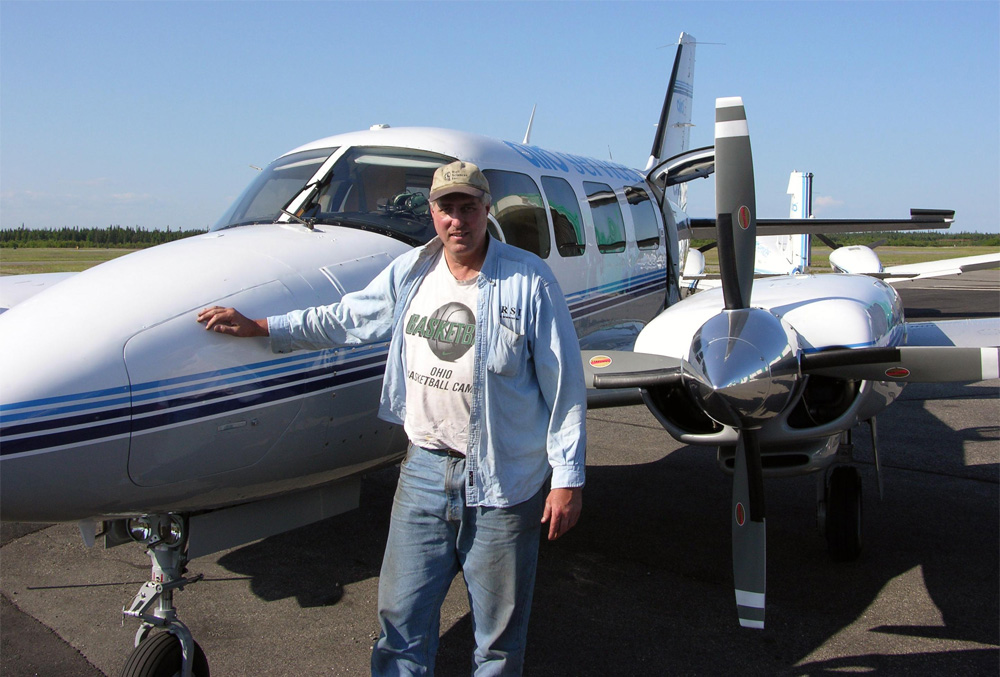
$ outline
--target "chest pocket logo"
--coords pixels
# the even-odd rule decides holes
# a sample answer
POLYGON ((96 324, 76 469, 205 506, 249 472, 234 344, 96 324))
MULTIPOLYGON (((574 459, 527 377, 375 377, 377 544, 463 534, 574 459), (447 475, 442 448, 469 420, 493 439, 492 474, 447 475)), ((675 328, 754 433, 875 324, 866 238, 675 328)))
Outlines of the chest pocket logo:
POLYGON ((513 376, 517 374, 525 362, 525 337, 500 324, 498 328, 496 339, 490 347, 487 362, 487 371, 504 376, 513 376))

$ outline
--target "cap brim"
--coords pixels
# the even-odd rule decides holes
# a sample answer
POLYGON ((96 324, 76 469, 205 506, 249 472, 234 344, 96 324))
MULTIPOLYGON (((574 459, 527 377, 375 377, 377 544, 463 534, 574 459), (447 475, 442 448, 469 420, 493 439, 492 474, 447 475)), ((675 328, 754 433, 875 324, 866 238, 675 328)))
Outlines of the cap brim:
POLYGON ((435 201, 444 196, 449 194, 458 193, 469 195, 475 197, 481 197, 485 195, 485 191, 468 185, 456 185, 454 186, 447 186, 431 192, 429 196, 429 201, 435 201))

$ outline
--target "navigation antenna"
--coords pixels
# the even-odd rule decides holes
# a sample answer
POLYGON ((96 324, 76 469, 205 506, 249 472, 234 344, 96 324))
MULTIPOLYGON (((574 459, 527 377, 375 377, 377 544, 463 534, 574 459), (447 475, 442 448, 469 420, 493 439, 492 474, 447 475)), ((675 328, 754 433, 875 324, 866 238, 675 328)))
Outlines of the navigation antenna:
POLYGON ((529 122, 522 143, 527 146, 530 142, 530 137, 532 129, 533 120, 537 104, 534 104, 532 110, 531 114, 529 118, 529 122))

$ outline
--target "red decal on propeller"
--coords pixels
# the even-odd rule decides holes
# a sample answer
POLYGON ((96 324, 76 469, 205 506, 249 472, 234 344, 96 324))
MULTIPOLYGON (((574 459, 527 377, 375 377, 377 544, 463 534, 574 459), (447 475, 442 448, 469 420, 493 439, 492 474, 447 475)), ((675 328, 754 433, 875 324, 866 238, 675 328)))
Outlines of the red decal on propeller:
POLYGON ((736 521, 739 526, 743 526, 746 520, 746 516, 744 507, 742 503, 738 502, 736 506, 736 521))
POLYGON ((746 206, 741 206, 738 211, 738 222, 741 228, 745 230, 749 228, 751 217, 750 209, 746 206))

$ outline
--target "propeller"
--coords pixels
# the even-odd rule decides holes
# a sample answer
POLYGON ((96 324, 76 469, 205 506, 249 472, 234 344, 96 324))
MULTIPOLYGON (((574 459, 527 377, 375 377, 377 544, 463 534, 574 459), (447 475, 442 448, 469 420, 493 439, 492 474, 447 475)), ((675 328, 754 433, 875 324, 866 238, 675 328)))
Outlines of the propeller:
POLYGON ((920 346, 901 346, 846 349, 833 349, 800 355, 800 366, 802 373, 863 380, 914 382, 937 382, 976 381, 1000 377, 1000 348, 994 347, 920 346))
MULTIPOLYGON (((720 382, 716 376, 701 386, 704 396, 712 389, 731 411, 729 416, 708 415, 738 429, 738 438, 735 458, 732 504, 732 547, 734 586, 740 625, 763 630, 766 586, 766 532, 762 465, 757 435, 758 417, 766 417, 781 409, 772 405, 773 397, 789 397, 794 376, 789 369, 797 345, 787 332, 772 330, 781 322, 767 311, 749 309, 754 275, 756 242, 756 208, 752 156, 745 110, 740 96, 716 99, 715 147, 716 151, 716 219, 720 270, 728 329, 724 334, 727 345, 723 354, 705 352, 702 363, 718 371, 732 373, 720 382), (779 370, 784 379, 775 392, 774 379, 751 379, 756 358, 768 365, 772 378, 779 370), (766 323, 759 331, 751 330, 750 324, 766 323), (740 338, 751 332, 755 341, 740 338), (765 347, 761 354, 761 340, 765 347)), ((711 335, 706 324, 698 333, 711 335)))
POLYGON ((584 367, 587 388, 607 389, 616 388, 644 388, 668 386, 680 383, 682 377, 681 360, 671 357, 627 351, 595 351, 586 350, 581 351, 584 367))
POLYGON ((756 249, 756 212, 752 158, 745 112, 741 97, 716 100, 715 151, 717 238, 725 309, 704 323, 693 338, 687 360, 630 352, 584 352, 584 364, 588 388, 647 388, 682 384, 709 417, 738 431, 732 503, 733 565, 736 598, 741 626, 763 629, 766 580, 766 536, 762 461, 756 429, 787 406, 799 375, 798 340, 793 329, 767 310, 750 308, 756 249))

